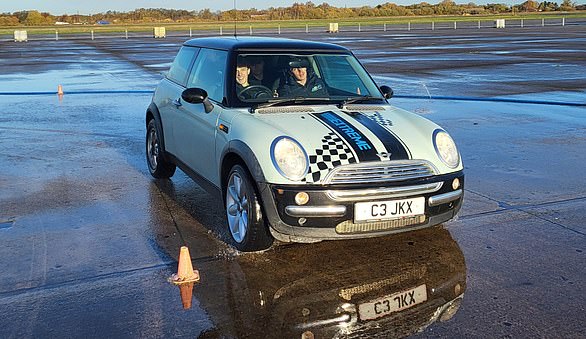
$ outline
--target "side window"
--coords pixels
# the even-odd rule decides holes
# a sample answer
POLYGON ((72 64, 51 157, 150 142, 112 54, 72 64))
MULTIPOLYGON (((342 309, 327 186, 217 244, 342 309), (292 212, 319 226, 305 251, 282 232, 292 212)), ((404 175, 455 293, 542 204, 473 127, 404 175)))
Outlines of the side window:
POLYGON ((195 87, 204 89, 208 93, 208 97, 214 101, 221 102, 224 96, 225 72, 227 57, 227 52, 225 51, 208 49, 202 49, 196 60, 188 81, 187 86, 190 88, 195 87))
POLYGON ((183 46, 178 53, 167 74, 167 78, 181 85, 184 85, 187 77, 187 73, 191 64, 192 60, 199 50, 198 48, 183 46))

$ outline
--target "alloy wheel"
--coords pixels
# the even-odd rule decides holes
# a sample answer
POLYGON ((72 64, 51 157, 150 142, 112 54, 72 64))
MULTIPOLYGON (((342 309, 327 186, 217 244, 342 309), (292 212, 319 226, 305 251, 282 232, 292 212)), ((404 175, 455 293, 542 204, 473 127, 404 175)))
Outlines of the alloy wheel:
POLYGON ((246 185, 242 178, 238 173, 235 172, 230 175, 226 195, 226 205, 227 217, 231 234, 233 238, 237 243, 241 243, 244 239, 248 230, 249 206, 249 193, 246 189, 246 185))
POLYGON ((147 146, 148 159, 151 169, 156 170, 157 168, 159 156, 159 147, 157 135, 155 128, 151 128, 148 135, 147 146))

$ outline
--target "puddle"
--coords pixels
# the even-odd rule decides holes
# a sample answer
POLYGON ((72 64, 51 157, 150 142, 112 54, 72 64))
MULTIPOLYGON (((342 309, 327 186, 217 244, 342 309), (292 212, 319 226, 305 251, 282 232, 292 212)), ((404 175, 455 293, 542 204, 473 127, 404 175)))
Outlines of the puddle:
POLYGON ((250 253, 239 255, 231 260, 216 260, 198 263, 202 281, 194 286, 180 287, 180 291, 174 290, 175 309, 189 309, 195 307, 195 312, 202 312, 216 326, 213 337, 281 338, 384 337, 403 337, 421 332, 441 317, 446 320, 456 314, 466 288, 466 268, 464 256, 457 242, 445 228, 436 227, 393 235, 392 237, 358 239, 346 242, 320 242, 306 246, 299 244, 281 244, 261 253, 250 253), (384 303, 387 297, 391 300, 405 299, 409 304, 392 304, 397 308, 383 310, 375 304, 384 303))
POLYGON ((0 221, 0 229, 7 229, 12 227, 14 223, 14 221, 0 221))
POLYGON ((144 65, 146 66, 144 67, 153 68, 168 68, 170 67, 172 63, 170 62, 166 62, 168 63, 151 64, 144 65))

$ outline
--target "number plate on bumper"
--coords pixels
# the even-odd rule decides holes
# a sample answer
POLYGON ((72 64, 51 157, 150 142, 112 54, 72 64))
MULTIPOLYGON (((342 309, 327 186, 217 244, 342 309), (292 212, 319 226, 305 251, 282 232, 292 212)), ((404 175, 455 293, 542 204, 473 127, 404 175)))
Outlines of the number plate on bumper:
POLYGON ((361 304, 359 304, 358 309, 359 316, 361 320, 370 320, 385 316, 389 314, 409 308, 426 301, 427 299, 426 285, 424 284, 415 288, 402 292, 387 296, 368 302, 361 304))
POLYGON ((398 200, 394 200, 371 202, 360 202, 355 204, 354 218, 355 222, 359 222, 381 220, 388 220, 425 214, 425 197, 418 197, 418 198, 398 200))

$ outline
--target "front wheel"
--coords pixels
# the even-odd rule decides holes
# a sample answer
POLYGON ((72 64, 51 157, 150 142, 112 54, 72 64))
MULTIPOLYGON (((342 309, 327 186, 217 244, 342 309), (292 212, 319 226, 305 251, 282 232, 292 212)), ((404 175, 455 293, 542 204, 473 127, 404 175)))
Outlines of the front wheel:
POLYGON ((162 178, 166 179, 172 177, 177 167, 164 159, 159 133, 154 119, 149 121, 147 128, 146 143, 146 158, 150 174, 154 177, 159 179, 162 178))
POLYGON ((264 220, 261 206, 258 195, 250 175, 246 169, 240 165, 234 165, 228 176, 227 184, 224 192, 226 213, 230 234, 236 248, 242 251, 252 251, 268 249, 271 246, 273 239, 264 220))

